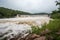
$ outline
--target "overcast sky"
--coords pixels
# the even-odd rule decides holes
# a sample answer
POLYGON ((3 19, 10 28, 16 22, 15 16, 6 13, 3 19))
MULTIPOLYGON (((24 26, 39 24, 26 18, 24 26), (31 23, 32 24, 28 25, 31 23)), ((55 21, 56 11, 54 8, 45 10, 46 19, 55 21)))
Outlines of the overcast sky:
POLYGON ((57 7, 55 1, 57 0, 0 0, 0 7, 4 7, 17 10, 20 10, 33 13, 41 12, 45 12, 48 13, 52 12, 52 11, 57 9, 57 7))

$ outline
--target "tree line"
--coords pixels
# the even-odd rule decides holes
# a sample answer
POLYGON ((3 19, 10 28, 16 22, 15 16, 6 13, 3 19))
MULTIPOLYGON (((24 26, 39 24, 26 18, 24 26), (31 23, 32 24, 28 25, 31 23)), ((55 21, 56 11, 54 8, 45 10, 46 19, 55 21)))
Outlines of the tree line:
POLYGON ((24 14, 29 14, 31 13, 21 11, 9 9, 8 8, 0 7, 0 18, 7 18, 14 17, 18 14, 21 14, 19 15, 24 14))

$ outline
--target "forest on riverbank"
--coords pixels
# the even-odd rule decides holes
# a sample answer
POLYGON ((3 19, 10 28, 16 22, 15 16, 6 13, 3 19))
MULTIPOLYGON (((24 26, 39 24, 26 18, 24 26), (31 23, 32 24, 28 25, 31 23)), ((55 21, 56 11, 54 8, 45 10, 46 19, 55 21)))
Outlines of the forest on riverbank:
POLYGON ((10 18, 14 17, 18 14, 19 15, 45 15, 49 13, 31 13, 22 11, 14 10, 8 8, 2 7, 0 7, 0 18, 10 18))
POLYGON ((9 18, 14 17, 18 14, 21 14, 19 15, 24 14, 27 15, 25 14, 30 14, 30 13, 22 11, 14 10, 2 7, 0 7, 0 18, 9 18))

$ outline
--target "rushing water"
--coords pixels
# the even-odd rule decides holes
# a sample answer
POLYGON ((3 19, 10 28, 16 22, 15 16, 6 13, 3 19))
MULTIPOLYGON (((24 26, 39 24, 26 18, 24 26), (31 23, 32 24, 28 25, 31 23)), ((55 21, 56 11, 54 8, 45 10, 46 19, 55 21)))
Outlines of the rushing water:
POLYGON ((44 22, 48 23, 50 19, 49 17, 27 17, 25 18, 14 18, 4 19, 0 19, 0 23, 1 21, 0 26, 0 40, 1 40, 7 37, 8 39, 13 38, 19 35, 21 36, 19 37, 24 37, 29 34, 29 33, 31 30, 31 25, 25 24, 18 24, 12 22, 14 21, 19 21, 17 22, 21 21, 19 22, 27 21, 25 22, 30 21, 34 21, 34 23, 37 23, 35 24, 41 27, 41 24, 46 23, 44 22), (10 22, 7 22, 8 21, 10 22))
POLYGON ((29 32, 29 30, 31 30, 31 26, 28 25, 27 24, 14 24, 14 23, 0 23, 0 40, 6 37, 12 38, 18 35, 21 34, 21 37, 23 37, 24 36, 24 34, 27 34, 29 32), (23 35, 23 36, 22 35, 23 35))

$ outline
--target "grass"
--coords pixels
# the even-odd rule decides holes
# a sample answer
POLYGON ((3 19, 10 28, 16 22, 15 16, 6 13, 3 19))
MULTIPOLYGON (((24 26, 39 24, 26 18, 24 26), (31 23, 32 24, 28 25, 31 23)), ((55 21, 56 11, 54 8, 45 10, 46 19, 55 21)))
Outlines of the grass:
POLYGON ((46 24, 42 26, 42 28, 37 27, 39 26, 35 27, 33 25, 32 29, 32 33, 37 34, 41 35, 40 34, 41 32, 47 29, 51 31, 51 33, 50 31, 47 35, 46 33, 45 35, 47 39, 48 40, 49 40, 50 35, 52 38, 53 36, 53 40, 60 40, 60 33, 59 35, 57 34, 56 34, 60 29, 60 19, 53 19, 55 20, 51 20, 49 23, 49 24, 46 25, 46 24))
POLYGON ((32 33, 35 34, 40 34, 40 28, 37 26, 38 27, 32 26, 32 33))
POLYGON ((56 31, 60 30, 60 19, 55 19, 55 20, 48 22, 50 23, 46 25, 46 28, 52 31, 56 31))

